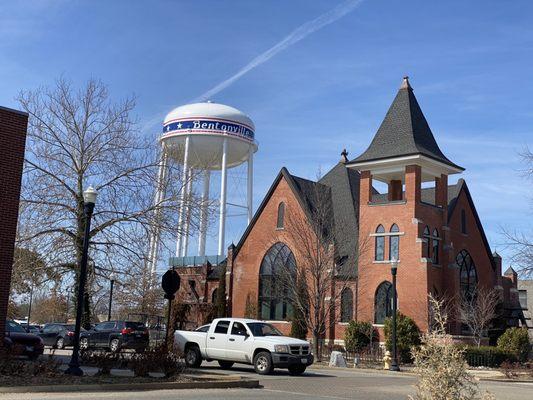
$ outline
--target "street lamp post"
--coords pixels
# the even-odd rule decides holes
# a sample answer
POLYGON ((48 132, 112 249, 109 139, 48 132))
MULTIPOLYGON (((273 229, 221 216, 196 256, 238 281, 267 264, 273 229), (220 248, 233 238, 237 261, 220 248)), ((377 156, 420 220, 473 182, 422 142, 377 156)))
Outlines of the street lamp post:
POLYGON ((109 298, 108 315, 108 319, 106 320, 110 321, 111 319, 112 303, 113 291, 115 280, 114 275, 115 274, 111 273, 110 278, 110 293, 109 298))
POLYGON ((82 376, 83 372, 79 365, 80 330, 81 326, 81 321, 83 310, 83 303, 86 279, 87 279, 87 268, 90 227, 90 223, 95 204, 97 193, 95 189, 91 186, 83 193, 84 206, 85 228, 83 243, 83 249, 81 261, 78 286, 76 318, 75 323, 74 341, 72 354, 68 369, 64 373, 77 376, 82 376))
POLYGON ((397 350, 397 300, 396 279, 398 263, 396 259, 393 259, 391 264, 392 284, 393 291, 392 308, 392 348, 393 354, 390 369, 392 371, 401 371, 398 365, 397 350))

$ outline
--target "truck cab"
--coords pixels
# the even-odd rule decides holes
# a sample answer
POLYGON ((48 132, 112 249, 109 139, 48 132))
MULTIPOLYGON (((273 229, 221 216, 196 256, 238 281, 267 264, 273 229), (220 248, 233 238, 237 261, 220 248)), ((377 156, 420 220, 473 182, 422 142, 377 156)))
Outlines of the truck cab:
POLYGON ((235 363, 252 364, 258 374, 269 374, 275 368, 287 368, 291 374, 296 375, 302 374, 309 365, 314 362, 310 344, 302 340, 284 336, 272 325, 263 321, 249 319, 231 318, 220 318, 214 320, 209 326, 208 332, 196 331, 191 332, 177 330, 174 335, 176 347, 184 353, 186 362, 189 367, 199 367, 203 360, 211 361, 216 360, 222 368, 230 368, 235 363))

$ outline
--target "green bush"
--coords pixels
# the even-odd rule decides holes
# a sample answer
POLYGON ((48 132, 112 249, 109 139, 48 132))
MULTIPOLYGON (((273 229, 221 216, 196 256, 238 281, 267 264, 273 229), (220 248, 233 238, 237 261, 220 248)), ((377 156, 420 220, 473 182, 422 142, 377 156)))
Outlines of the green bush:
POLYGON ((367 347, 371 342, 375 334, 373 326, 370 322, 354 321, 350 321, 347 327, 346 326, 344 341, 345 339, 345 347, 348 352, 358 352, 367 347))
POLYGON ((515 355, 517 359, 521 362, 527 361, 528 356, 530 348, 530 343, 527 329, 514 327, 506 330, 498 339, 497 344, 499 349, 509 352, 515 355))
MULTIPOLYGON (((421 342, 420 330, 412 319, 398 312, 397 315, 397 349, 401 362, 408 363, 412 361, 411 350, 415 347, 419 346, 421 342)), ((387 350, 392 351, 392 318, 386 318, 384 326, 384 331, 386 342, 386 346, 387 350)))
POLYGON ((516 362, 516 357, 512 353, 493 346, 461 346, 464 352, 464 357, 468 364, 473 367, 483 366, 488 367, 499 367, 504 362, 516 362))
POLYGON ((296 338, 304 340, 307 338, 308 328, 306 322, 305 317, 299 309, 296 306, 294 309, 294 314, 292 320, 290 336, 296 338))

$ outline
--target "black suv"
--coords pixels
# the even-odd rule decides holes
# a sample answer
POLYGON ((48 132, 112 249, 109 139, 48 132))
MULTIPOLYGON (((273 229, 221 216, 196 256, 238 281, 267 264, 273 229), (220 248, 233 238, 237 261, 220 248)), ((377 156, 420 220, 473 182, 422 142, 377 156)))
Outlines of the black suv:
POLYGON ((73 344, 75 326, 73 324, 55 323, 48 323, 39 331, 38 336, 40 336, 46 346, 50 346, 58 349, 62 349, 68 346, 72 346, 73 344))
POLYGON ((117 321, 110 321, 99 323, 93 328, 80 334, 80 349, 101 348, 107 348, 113 352, 117 352, 123 349, 133 349, 139 352, 145 351, 149 344, 149 333, 143 322, 117 321))

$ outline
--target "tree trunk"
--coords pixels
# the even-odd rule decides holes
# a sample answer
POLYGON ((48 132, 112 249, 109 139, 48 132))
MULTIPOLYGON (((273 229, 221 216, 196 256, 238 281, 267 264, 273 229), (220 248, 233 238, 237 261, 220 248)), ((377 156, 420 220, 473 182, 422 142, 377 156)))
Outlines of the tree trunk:
POLYGON ((313 331, 313 344, 315 357, 315 361, 321 361, 320 346, 319 344, 320 336, 316 331, 313 331))

